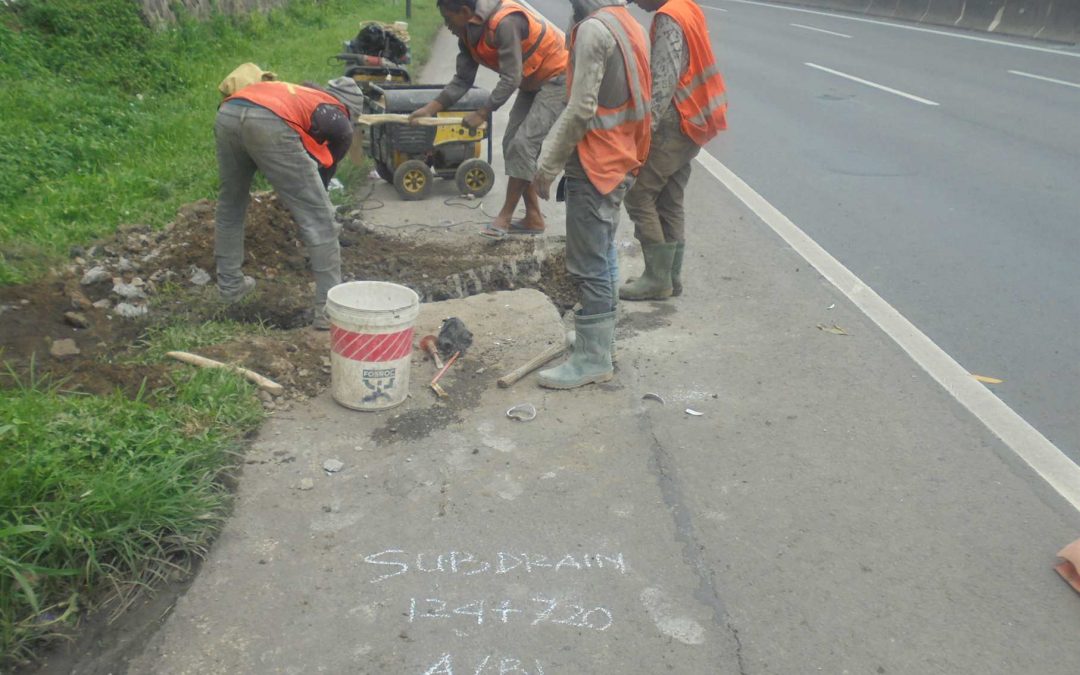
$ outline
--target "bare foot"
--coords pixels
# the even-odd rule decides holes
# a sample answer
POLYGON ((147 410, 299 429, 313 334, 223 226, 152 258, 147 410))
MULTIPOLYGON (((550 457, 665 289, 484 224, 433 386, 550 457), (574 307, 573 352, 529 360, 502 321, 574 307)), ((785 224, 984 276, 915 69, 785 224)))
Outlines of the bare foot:
POLYGON ((510 229, 511 219, 511 215, 504 215, 501 213, 493 219, 491 226, 493 229, 497 229, 506 232, 510 229))
POLYGON ((542 215, 538 213, 526 213, 525 217, 516 223, 514 229, 519 230, 543 231, 545 229, 546 225, 542 215))

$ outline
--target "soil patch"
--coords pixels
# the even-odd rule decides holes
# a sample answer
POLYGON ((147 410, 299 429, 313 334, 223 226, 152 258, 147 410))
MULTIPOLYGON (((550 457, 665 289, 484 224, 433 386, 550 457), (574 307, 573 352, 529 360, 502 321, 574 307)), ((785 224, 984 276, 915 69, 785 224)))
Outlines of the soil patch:
MULTIPOLYGON (((142 349, 141 341, 152 327, 185 322, 193 324, 221 318, 260 324, 271 329, 266 336, 250 337, 200 349, 199 354, 252 369, 285 384, 291 397, 313 396, 329 384, 326 343, 306 327, 311 322, 313 289, 304 246, 290 214, 271 192, 254 196, 247 214, 244 272, 257 280, 256 291, 242 302, 228 307, 219 302, 213 279, 214 202, 204 200, 181 208, 176 220, 160 231, 138 226, 121 229, 114 237, 86 248, 74 247, 71 262, 35 284, 0 288, 0 356, 11 370, 0 375, 0 387, 45 376, 63 382, 64 390, 103 394, 119 390, 127 395, 168 385, 173 364, 143 364, 136 361, 142 349)), ((542 239, 512 239, 491 247, 473 242, 418 242, 401 235, 373 230, 356 217, 347 217, 341 233, 343 279, 385 280, 409 286, 425 301, 459 298, 489 291, 531 287, 547 293, 562 310, 574 304, 574 287, 566 274, 561 242, 542 239)))

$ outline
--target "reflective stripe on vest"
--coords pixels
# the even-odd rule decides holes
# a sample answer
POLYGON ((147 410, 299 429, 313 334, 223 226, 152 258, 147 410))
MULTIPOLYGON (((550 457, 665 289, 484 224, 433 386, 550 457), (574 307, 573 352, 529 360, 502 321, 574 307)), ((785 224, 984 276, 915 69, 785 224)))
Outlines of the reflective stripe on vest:
POLYGON ((289 83, 276 81, 257 82, 246 87, 224 100, 227 101, 238 98, 252 102, 271 111, 298 133, 307 152, 324 167, 333 166, 333 158, 327 145, 316 141, 310 134, 311 117, 318 105, 329 104, 339 108, 348 116, 348 110, 336 97, 318 90, 289 83))
POLYGON ((726 128, 727 100, 724 81, 719 68, 716 64, 703 13, 694 0, 668 0, 656 13, 667 15, 679 24, 689 49, 687 71, 681 75, 673 99, 680 116, 682 131, 699 146, 704 144, 718 133, 726 128))
MULTIPOLYGON (((626 102, 616 107, 607 107, 598 102, 596 114, 587 124, 587 131, 577 147, 580 161, 594 187, 602 194, 610 194, 630 174, 636 175, 647 157, 651 135, 650 99, 651 93, 647 42, 642 29, 623 6, 604 6, 589 16, 600 21, 614 37, 623 62, 629 96, 626 102)), ((568 71, 568 89, 572 92, 573 76, 572 67, 568 71)), ((571 35, 571 50, 577 33, 576 26, 571 35)))
POLYGON ((528 35, 522 42, 522 78, 550 79, 564 72, 568 62, 568 54, 565 44, 565 35, 556 27, 513 0, 503 0, 495 11, 490 15, 485 23, 483 34, 476 45, 466 44, 474 59, 479 63, 497 72, 499 67, 498 49, 492 45, 496 29, 502 20, 513 13, 520 13, 525 17, 528 25, 528 35))

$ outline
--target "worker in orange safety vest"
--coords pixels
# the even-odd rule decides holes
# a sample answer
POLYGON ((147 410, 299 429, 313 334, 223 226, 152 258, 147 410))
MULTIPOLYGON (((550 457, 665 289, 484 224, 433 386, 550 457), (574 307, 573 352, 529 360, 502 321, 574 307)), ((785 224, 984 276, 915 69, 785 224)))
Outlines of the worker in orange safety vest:
POLYGON ((622 0, 571 0, 575 22, 570 35, 571 63, 568 72, 568 103, 545 143, 534 184, 542 198, 548 198, 553 180, 565 168, 566 222, 566 269, 579 287, 581 309, 575 315, 575 340, 570 358, 561 365, 538 373, 540 386, 566 390, 590 383, 608 381, 613 377, 612 354, 617 300, 609 260, 621 204, 648 153, 651 130, 648 43, 643 29, 627 10, 622 0))
POLYGON ((455 77, 433 100, 413 113, 413 118, 435 115, 458 101, 471 88, 480 64, 498 73, 500 78, 484 105, 464 116, 462 125, 474 130, 517 93, 503 137, 503 154, 508 183, 502 209, 480 234, 492 238, 501 238, 508 233, 537 235, 544 232, 545 224, 535 189, 531 185, 542 143, 565 104, 565 74, 568 57, 563 32, 532 10, 512 0, 436 0, 446 26, 460 39, 455 77), (515 222, 512 216, 523 196, 525 203, 525 217, 515 222))
POLYGON ((256 170, 262 172, 292 214, 308 252, 315 283, 312 326, 318 330, 327 330, 331 326, 324 309, 328 290, 341 281, 341 262, 338 236, 340 228, 326 190, 339 162, 346 154, 354 137, 352 119, 362 111, 363 95, 353 78, 341 77, 329 82, 327 88, 276 81, 262 81, 243 87, 222 101, 214 126, 221 188, 215 218, 215 251, 218 287, 222 298, 228 303, 238 302, 254 288, 255 280, 241 273, 244 256, 244 220, 250 197, 249 190, 256 170))
POLYGON ((633 0, 644 10, 656 13, 650 29, 651 43, 653 138, 649 156, 625 202, 628 214, 635 225, 635 236, 641 245, 646 266, 643 274, 619 288, 619 297, 624 300, 660 300, 682 293, 681 271, 685 253, 684 192, 691 170, 691 163, 701 147, 726 127, 727 102, 724 81, 715 60, 703 12, 693 0, 633 0))

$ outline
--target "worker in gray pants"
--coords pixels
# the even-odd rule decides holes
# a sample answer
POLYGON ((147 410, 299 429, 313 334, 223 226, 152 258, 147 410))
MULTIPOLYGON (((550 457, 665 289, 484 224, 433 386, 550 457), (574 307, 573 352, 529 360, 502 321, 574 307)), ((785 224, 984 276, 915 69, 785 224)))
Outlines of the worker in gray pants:
POLYGON ((330 329, 325 310, 327 291, 341 281, 340 227, 326 189, 339 161, 347 152, 353 137, 351 117, 362 112, 362 95, 354 79, 343 77, 330 81, 327 90, 275 81, 257 82, 241 89, 223 101, 214 124, 221 187, 215 221, 215 248, 218 288, 225 302, 238 302, 254 288, 254 279, 243 275, 241 270, 244 254, 244 220, 250 197, 250 186, 256 170, 262 172, 293 215, 308 252, 315 283, 313 327, 319 330, 330 329))

